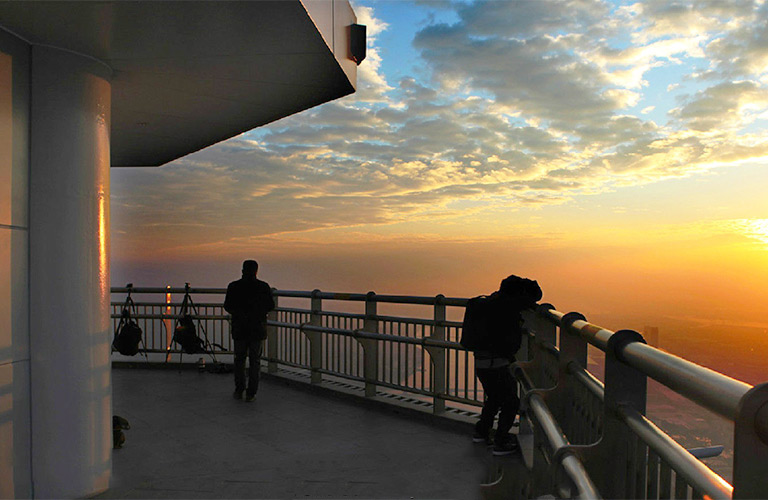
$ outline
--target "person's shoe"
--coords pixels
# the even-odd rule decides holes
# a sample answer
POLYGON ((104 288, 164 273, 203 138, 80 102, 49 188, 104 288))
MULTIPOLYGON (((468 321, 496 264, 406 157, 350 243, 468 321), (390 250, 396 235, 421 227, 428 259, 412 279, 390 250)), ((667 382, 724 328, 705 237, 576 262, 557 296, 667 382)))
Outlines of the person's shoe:
POLYGON ((493 444, 493 439, 494 429, 490 429, 488 432, 484 433, 476 428, 472 437, 473 443, 484 443, 489 446, 493 444))
POLYGON ((518 450, 519 446, 516 440, 512 437, 507 434, 506 436, 495 439, 492 454, 495 456, 502 456, 512 454, 518 450))
POLYGON ((247 394, 245 400, 247 402, 253 402, 255 399, 255 394, 247 394))
POLYGON ((234 390, 233 397, 236 400, 242 400, 243 398, 243 391, 234 390))

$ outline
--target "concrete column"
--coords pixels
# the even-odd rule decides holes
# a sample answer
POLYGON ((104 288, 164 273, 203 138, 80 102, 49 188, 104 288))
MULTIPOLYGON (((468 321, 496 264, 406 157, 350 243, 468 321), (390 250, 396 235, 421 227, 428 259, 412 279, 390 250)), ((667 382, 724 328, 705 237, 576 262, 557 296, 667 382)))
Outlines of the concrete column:
POLYGON ((32 495, 31 476, 30 388, 29 383, 30 358, 29 347, 28 229, 29 159, 29 44, 0 29, 0 498, 28 498, 32 495))
POLYGON ((111 469, 111 399, 109 309, 109 201, 110 69, 94 59, 67 51, 41 46, 32 46, 31 67, 30 250, 30 304, 32 475, 35 498, 68 498, 92 495, 108 488, 111 469))

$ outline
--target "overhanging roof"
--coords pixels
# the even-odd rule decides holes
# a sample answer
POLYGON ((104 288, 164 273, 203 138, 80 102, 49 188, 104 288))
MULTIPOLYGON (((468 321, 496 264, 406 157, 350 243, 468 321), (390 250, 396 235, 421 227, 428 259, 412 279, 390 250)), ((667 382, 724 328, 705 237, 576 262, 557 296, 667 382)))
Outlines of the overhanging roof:
POLYGON ((347 0, 306 0, 306 5, 298 0, 260 1, 192 1, 188 2, 106 1, 0 2, 0 25, 31 43, 55 46, 91 56, 113 67, 111 159, 113 166, 157 166, 275 120, 354 92, 356 83, 356 67, 348 57, 348 26, 356 21, 347 0))

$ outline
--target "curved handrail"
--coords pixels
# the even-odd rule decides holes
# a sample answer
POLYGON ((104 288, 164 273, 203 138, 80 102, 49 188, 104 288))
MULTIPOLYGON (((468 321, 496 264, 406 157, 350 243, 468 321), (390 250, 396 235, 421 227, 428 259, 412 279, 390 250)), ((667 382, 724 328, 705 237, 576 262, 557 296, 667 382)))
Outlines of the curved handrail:
MULTIPOLYGON (((732 420, 736 417, 740 400, 752 387, 751 385, 661 350, 641 342, 630 342, 618 348, 617 356, 628 365, 639 370, 656 381, 710 410, 732 420)), ((582 320, 576 320, 565 328, 566 333, 578 335, 592 345, 605 352, 608 348, 608 341, 615 332, 582 320)), ((562 318, 566 315, 553 309, 539 311, 544 318, 554 322, 562 327, 562 318)))
POLYGON ((713 499, 732 499, 733 487, 710 469, 677 442, 662 431, 652 422, 634 409, 621 405, 618 410, 620 416, 633 432, 638 436, 662 459, 668 464, 692 486, 698 491, 713 499))

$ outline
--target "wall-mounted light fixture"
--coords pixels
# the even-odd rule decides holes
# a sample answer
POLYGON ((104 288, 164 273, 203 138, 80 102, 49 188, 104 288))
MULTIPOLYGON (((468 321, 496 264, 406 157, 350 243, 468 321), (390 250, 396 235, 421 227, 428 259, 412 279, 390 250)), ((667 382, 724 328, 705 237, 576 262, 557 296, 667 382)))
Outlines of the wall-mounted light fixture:
POLYGON ((366 25, 352 24, 350 27, 350 36, 349 57, 358 65, 366 58, 366 25))

